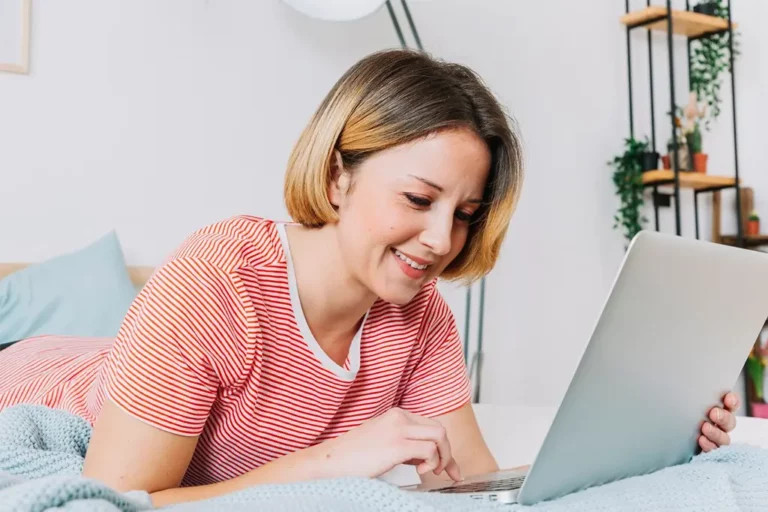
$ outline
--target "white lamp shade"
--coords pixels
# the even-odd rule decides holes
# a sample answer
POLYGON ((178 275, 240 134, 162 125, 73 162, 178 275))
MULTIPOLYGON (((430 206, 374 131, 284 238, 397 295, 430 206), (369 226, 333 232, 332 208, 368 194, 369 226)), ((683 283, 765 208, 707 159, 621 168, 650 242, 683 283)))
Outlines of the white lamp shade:
POLYGON ((382 6, 386 0, 282 0, 286 3, 298 11, 313 18, 330 21, 349 21, 362 18, 371 14, 382 6))

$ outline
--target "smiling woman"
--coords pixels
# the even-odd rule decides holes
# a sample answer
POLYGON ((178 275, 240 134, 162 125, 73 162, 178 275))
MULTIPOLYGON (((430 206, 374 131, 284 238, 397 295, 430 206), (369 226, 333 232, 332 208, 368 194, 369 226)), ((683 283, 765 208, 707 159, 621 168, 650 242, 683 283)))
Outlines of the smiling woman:
MULTIPOLYGON (((490 165, 490 152, 482 139, 468 128, 449 128, 401 145, 379 150, 364 160, 351 166, 345 165, 341 150, 335 150, 331 171, 331 183, 325 192, 338 221, 324 224, 327 228, 289 228, 295 237, 317 238, 332 235, 335 240, 328 240, 328 247, 338 246, 339 255, 327 254, 332 258, 344 257, 346 265, 340 279, 350 272, 356 283, 367 290, 368 302, 377 297, 392 303, 404 305, 429 281, 445 274, 448 267, 456 262, 458 255, 472 247, 466 242, 482 222, 483 195, 490 165)), ((312 265, 317 271, 318 256, 314 256, 312 265)))
POLYGON ((141 489, 151 492, 156 505, 206 498, 256 484, 345 476, 378 477, 400 463, 415 464, 423 479, 452 478, 498 469, 479 432, 469 400, 469 385, 454 317, 435 286, 438 277, 472 282, 489 272, 495 263, 520 190, 522 175, 519 140, 499 102, 471 70, 406 49, 371 54, 350 68, 327 95, 296 144, 287 169, 284 195, 293 223, 242 215, 207 226, 192 234, 154 274, 133 303, 114 342, 80 343, 52 338, 26 340, 0 353, 5 379, 0 378, 0 408, 14 403, 31 402, 66 409, 95 424, 83 472, 120 490, 141 489))

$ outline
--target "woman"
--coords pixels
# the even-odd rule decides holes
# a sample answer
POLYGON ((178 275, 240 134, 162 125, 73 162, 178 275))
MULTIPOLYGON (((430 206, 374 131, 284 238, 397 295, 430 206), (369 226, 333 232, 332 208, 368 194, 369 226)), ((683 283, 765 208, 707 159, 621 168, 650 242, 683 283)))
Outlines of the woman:
MULTIPOLYGON (((215 496, 255 484, 348 476, 378 477, 400 463, 415 464, 422 479, 451 478, 499 469, 480 434, 469 400, 469 386, 454 318, 435 287, 437 277, 472 281, 489 272, 494 265, 521 187, 521 147, 501 107, 475 74, 463 66, 438 62, 414 51, 377 52, 354 65, 331 90, 301 136, 290 158, 285 185, 286 205, 295 224, 242 216, 205 227, 188 238, 155 274, 135 300, 115 341, 64 344, 54 339, 28 340, 0 354, 0 361, 16 378, 0 382, 0 406, 25 401, 67 409, 95 423, 83 473, 120 490, 145 489, 159 505, 215 496), (39 370, 25 371, 33 354, 39 370)), ((728 395, 725 409, 715 407, 699 441, 705 451, 727 443, 736 397, 728 395)))

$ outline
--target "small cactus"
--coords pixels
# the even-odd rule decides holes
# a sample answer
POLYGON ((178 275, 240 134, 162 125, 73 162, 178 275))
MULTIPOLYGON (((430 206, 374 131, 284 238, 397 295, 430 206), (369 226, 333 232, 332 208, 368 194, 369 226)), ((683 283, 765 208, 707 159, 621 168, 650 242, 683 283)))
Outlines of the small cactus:
POLYGON ((687 135, 688 144, 690 148, 690 151, 694 154, 698 153, 702 153, 702 138, 701 133, 699 129, 699 124, 698 122, 694 124, 693 131, 687 135))

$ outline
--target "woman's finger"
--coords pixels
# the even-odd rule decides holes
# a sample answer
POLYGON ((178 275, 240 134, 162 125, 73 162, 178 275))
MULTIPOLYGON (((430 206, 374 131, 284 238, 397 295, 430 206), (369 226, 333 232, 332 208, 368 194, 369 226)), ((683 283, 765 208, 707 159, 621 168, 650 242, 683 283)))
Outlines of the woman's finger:
POLYGON ((449 477, 450 477, 455 481, 460 482, 464 480, 459 467, 455 460, 452 460, 446 465, 445 470, 449 477))
POLYGON ((453 459, 449 442, 444 427, 437 425, 410 425, 405 428, 404 434, 407 439, 415 440, 432 441, 436 445, 440 460, 439 465, 434 470, 435 474, 440 474, 453 459))
POLYGON ((730 439, 728 435, 723 431, 719 428, 710 423, 705 423, 702 428, 702 431, 705 437, 717 446, 724 446, 730 444, 730 439))
POLYGON ((445 428, 436 420, 416 415, 405 411, 406 417, 415 423, 406 427, 406 437, 410 439, 421 440, 430 440, 436 443, 440 459, 440 465, 432 471, 438 475, 450 465, 452 465, 451 472, 448 473, 451 478, 457 481, 463 480, 460 470, 456 462, 453 458, 452 452, 445 428))
POLYGON ((436 469, 440 465, 439 455, 435 443, 431 441, 407 440, 403 444, 403 448, 406 454, 402 457, 405 463, 417 464, 417 471, 420 475, 436 469))
POLYGON ((711 421, 712 421, 725 432, 730 432, 736 427, 736 417, 730 412, 720 408, 715 407, 710 412, 709 416, 711 421))
POLYGON ((703 435, 699 437, 699 444, 704 452, 709 452, 717 448, 717 446, 715 445, 708 439, 703 435))
POLYGON ((730 411, 735 411, 739 408, 740 404, 739 395, 735 393, 729 392, 724 398, 723 402, 726 408, 730 411))

